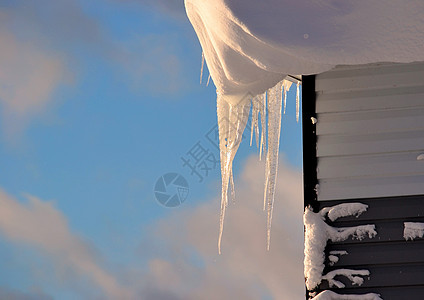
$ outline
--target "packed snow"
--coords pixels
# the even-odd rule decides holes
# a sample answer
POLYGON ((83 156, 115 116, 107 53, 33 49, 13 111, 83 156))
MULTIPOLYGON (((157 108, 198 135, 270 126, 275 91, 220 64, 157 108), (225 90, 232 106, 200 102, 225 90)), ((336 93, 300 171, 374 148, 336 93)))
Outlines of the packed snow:
MULTIPOLYGON (((253 118, 255 123, 259 112, 261 117, 262 132, 260 146, 260 157, 266 150, 266 182, 264 200, 264 206, 268 212, 267 231, 267 248, 269 244, 278 156, 278 144, 280 133, 281 87, 284 95, 283 113, 286 106, 286 92, 290 87, 288 81, 283 81, 288 74, 295 75, 317 74, 331 69, 340 64, 350 65, 383 62, 403 62, 424 61, 424 52, 421 47, 424 36, 424 2, 419 0, 411 1, 406 5, 402 1, 376 0, 364 2, 323 0, 316 1, 262 0, 216 0, 212 1, 194 0, 185 0, 185 4, 187 15, 195 30, 203 50, 201 80, 205 60, 217 90, 217 98, 222 180, 222 192, 219 239, 219 250, 221 240, 229 187, 234 198, 234 189, 232 175, 232 163, 238 148, 245 125, 252 98, 263 97, 263 101, 258 101, 259 107, 253 102, 253 118), (265 121, 266 115, 272 120, 268 122, 268 148, 265 147, 265 121), (270 89, 267 105, 264 94, 270 89)), ((296 119, 299 120, 300 107, 299 90, 299 82, 297 80, 296 119)), ((254 134, 258 138, 258 123, 254 124, 254 134)))
POLYGON ((301 75, 321 73, 341 64, 349 65, 382 62, 403 62, 424 61, 424 52, 421 47, 424 36, 424 2, 420 0, 408 1, 407 5, 402 1, 385 0, 359 1, 344 1, 324 0, 314 1, 300 0, 296 1, 286 0, 216 0, 212 1, 194 0, 185 0, 186 11, 200 41, 209 70, 219 93, 226 95, 231 104, 233 98, 238 99, 248 92, 254 96, 262 93, 282 80, 286 74, 301 75))
POLYGON ((327 290, 322 292, 313 298, 312 300, 382 300, 378 294, 371 293, 359 295, 346 295, 338 294, 332 291, 327 290))
MULTIPOLYGON (((360 285, 363 282, 361 276, 365 276, 369 275, 368 270, 348 270, 344 269, 336 270, 324 275, 323 273, 324 269, 325 255, 324 251, 328 240, 335 242, 347 240, 350 236, 356 239, 361 240, 367 236, 370 238, 376 237, 377 233, 374 225, 364 225, 351 227, 339 228, 328 225, 325 221, 326 217, 330 218, 331 212, 331 220, 334 221, 340 217, 353 216, 357 216, 367 210, 367 205, 360 203, 349 203, 323 208, 320 212, 314 213, 311 208, 306 208, 304 215, 305 234, 304 263, 304 273, 306 281, 306 286, 308 290, 313 290, 320 284, 322 280, 327 280, 331 286, 343 287, 343 284, 333 279, 337 275, 342 275, 348 278, 354 284, 360 285)), ((343 252, 337 254, 346 254, 343 252)))
POLYGON ((359 286, 363 284, 363 278, 360 276, 369 276, 370 272, 367 270, 358 270, 342 269, 338 269, 327 273, 326 275, 322 276, 322 279, 328 281, 330 287, 344 288, 345 286, 343 283, 334 279, 337 276, 343 276, 347 278, 351 281, 353 285, 357 285, 359 286))
POLYGON ((340 204, 332 207, 328 207, 324 208, 319 212, 323 216, 327 215, 330 220, 334 221, 339 218, 349 216, 355 216, 357 217, 367 210, 367 205, 360 203, 343 203, 345 204, 340 204))
POLYGON ((412 222, 404 222, 404 239, 407 240, 413 240, 416 238, 423 238, 424 236, 424 223, 412 222))
POLYGON ((332 266, 338 262, 339 261, 339 257, 343 255, 347 255, 349 253, 346 251, 330 251, 328 258, 329 260, 329 265, 332 266))

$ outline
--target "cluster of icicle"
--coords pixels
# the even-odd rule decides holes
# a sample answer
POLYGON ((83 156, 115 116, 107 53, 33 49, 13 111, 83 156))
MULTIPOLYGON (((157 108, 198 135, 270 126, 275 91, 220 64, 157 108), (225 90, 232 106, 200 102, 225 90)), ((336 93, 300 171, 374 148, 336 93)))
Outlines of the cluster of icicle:
MULTIPOLYGON (((281 123, 282 103, 284 98, 284 113, 286 106, 287 93, 292 83, 284 79, 264 93, 253 97, 249 94, 242 98, 236 105, 228 103, 225 99, 225 96, 217 92, 217 110, 219 130, 219 138, 221 165, 222 187, 222 191, 220 221, 218 244, 219 253, 221 253, 221 242, 222 238, 225 214, 229 201, 229 189, 232 201, 234 201, 235 196, 232 166, 235 155, 242 140, 243 132, 247 124, 250 111, 252 108, 251 137, 251 145, 255 134, 256 143, 259 148, 259 158, 261 159, 264 153, 266 156, 266 160, 264 200, 264 208, 267 212, 267 248, 269 251, 270 243, 270 234, 273 208, 278 164, 278 157, 281 123)), ((299 117, 299 84, 298 82, 297 97, 297 121, 299 117)))

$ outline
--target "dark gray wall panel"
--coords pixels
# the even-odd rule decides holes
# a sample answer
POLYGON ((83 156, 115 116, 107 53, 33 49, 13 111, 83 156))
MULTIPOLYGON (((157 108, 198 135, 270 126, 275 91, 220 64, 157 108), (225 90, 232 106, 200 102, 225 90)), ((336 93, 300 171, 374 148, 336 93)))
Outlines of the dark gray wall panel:
MULTIPOLYGON (((393 286, 395 287, 385 287, 379 288, 379 293, 384 300, 419 300, 423 299, 424 291, 424 287, 420 286, 409 286, 399 287, 393 286)), ((331 289, 335 292, 342 294, 359 294, 374 293, 376 289, 370 288, 357 288, 353 289, 331 289)))
POLYGON ((370 224, 375 224, 378 234, 374 239, 366 238, 360 241, 350 238, 344 242, 328 243, 325 252, 344 250, 349 254, 339 256, 339 261, 332 266, 327 259, 324 274, 335 269, 368 269, 371 273, 362 286, 353 286, 345 277, 335 277, 346 285, 344 289, 330 288, 326 282, 322 283, 317 292, 330 289, 340 294, 354 294, 377 293, 385 300, 424 300, 424 238, 418 238, 413 241, 405 241, 403 236, 404 222, 424 222, 424 160, 419 159, 424 152, 424 61, 408 64, 372 64, 360 66, 340 66, 330 71, 314 76, 306 76, 303 85, 303 100, 304 176, 305 206, 311 206, 315 212, 322 208, 344 203, 360 202, 369 205, 368 211, 358 217, 341 218, 335 222, 326 221, 333 227, 347 227, 370 224), (319 123, 311 124, 311 118, 316 118, 319 123))
MULTIPOLYGON (((358 265, 353 269, 368 269, 371 273, 370 277, 365 277, 362 287, 366 287, 373 288, 374 292, 378 293, 378 289, 381 287, 408 286, 410 285, 417 286, 423 285, 424 273, 424 264, 413 264, 409 265, 358 265)), ((357 287, 353 285, 344 277, 339 276, 335 278, 346 285, 346 288, 354 288, 357 287)), ((321 287, 325 289, 329 288, 327 283, 325 281, 321 287)), ((328 270, 332 270, 336 268, 328 268, 328 270)), ((341 293, 344 289, 340 289, 341 293)))
POLYGON ((320 201, 320 207, 326 207, 348 202, 350 203, 355 202, 363 203, 368 205, 368 211, 359 217, 361 218, 352 217, 348 217, 337 220, 336 224, 344 227, 343 223, 351 221, 372 221, 381 220, 398 219, 405 220, 411 218, 415 218, 424 217, 424 195, 415 195, 417 196, 400 197, 372 198, 344 200, 320 201))
POLYGON ((391 264, 395 263, 399 264, 422 263, 424 252, 424 240, 419 240, 415 241, 410 241, 403 243, 369 243, 346 245, 336 245, 332 244, 327 247, 327 251, 342 250, 346 250, 349 254, 340 256, 339 261, 334 266, 338 268, 355 268, 359 263, 364 265, 385 264, 391 264))
POLYGON ((349 254, 339 256, 339 261, 331 266, 327 259, 324 274, 336 269, 349 269, 358 270, 365 269, 370 271, 370 276, 364 278, 363 286, 354 286, 345 278, 339 276, 335 278, 347 286, 343 289, 337 289, 329 288, 328 283, 323 281, 318 290, 331 289, 341 294, 356 294, 372 292, 381 294, 384 300, 395 300, 424 299, 424 238, 406 241, 403 236, 404 222, 424 222, 424 194, 414 196, 348 200, 326 201, 319 201, 319 209, 343 203, 359 202, 369 205, 368 210, 358 217, 351 217, 341 218, 333 222, 327 220, 328 224, 335 227, 347 227, 370 224, 375 224, 378 235, 372 239, 366 238, 360 241, 351 238, 341 242, 328 242, 325 252, 327 257, 331 251, 345 250, 349 254))

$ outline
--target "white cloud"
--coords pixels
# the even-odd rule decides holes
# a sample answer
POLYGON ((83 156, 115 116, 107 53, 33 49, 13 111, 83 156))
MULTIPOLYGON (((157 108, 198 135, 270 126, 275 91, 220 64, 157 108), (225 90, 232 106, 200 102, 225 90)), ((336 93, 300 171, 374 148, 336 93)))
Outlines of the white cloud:
MULTIPOLYGON (((58 1, 42 0, 38 3, 17 0, 13 5, 0 7, 0 86, 1 124, 3 132, 9 140, 17 139, 35 117, 39 115, 57 100, 54 94, 58 87, 74 79, 71 75, 84 72, 85 68, 81 55, 90 54, 103 59, 105 63, 112 65, 116 73, 125 78, 126 84, 145 94, 173 97, 185 91, 189 85, 185 75, 188 62, 182 60, 181 37, 186 38, 185 34, 147 35, 140 29, 141 36, 134 35, 128 40, 121 40, 109 31, 109 21, 87 13, 79 3, 71 0, 58 1), (49 14, 44 10, 49 7, 49 14)), ((144 5, 139 6, 140 12, 148 5, 163 11, 163 17, 169 19, 169 13, 185 17, 183 1, 136 1, 144 5)), ((121 15, 127 9, 123 1, 118 1, 118 9, 122 8, 121 15)), ((129 32, 135 28, 128 28, 129 32)), ((190 28, 187 20, 187 28, 190 28)))
POLYGON ((262 211, 264 164, 257 161, 257 157, 253 157, 248 160, 242 173, 236 183, 237 201, 235 205, 230 205, 226 219, 223 240, 222 255, 218 255, 217 242, 219 211, 219 198, 199 204, 196 208, 181 207, 173 213, 171 217, 157 221, 151 231, 149 243, 141 245, 141 262, 150 256, 147 264, 136 262, 113 272, 107 270, 99 260, 98 255, 88 244, 70 230, 64 215, 55 208, 51 203, 42 201, 32 196, 27 196, 29 202, 24 205, 0 189, 0 233, 16 243, 23 243, 46 253, 53 263, 59 268, 65 267, 82 276, 91 279, 92 286, 102 289, 106 295, 113 299, 177 300, 186 299, 260 299, 267 295, 275 299, 301 299, 304 295, 303 260, 303 228, 302 217, 303 209, 301 173, 280 162, 278 177, 270 252, 266 252, 266 213, 262 211))
POLYGON ((281 161, 279 168, 270 252, 266 252, 266 215, 262 210, 264 166, 255 157, 248 160, 240 181, 236 183, 237 203, 229 207, 225 222, 222 255, 217 255, 217 240, 219 209, 219 199, 202 204, 195 209, 177 212, 173 218, 161 221, 155 233, 156 238, 166 245, 171 253, 170 257, 151 260, 149 282, 160 290, 171 292, 184 299, 259 299, 266 294, 276 299, 301 299, 304 295, 303 262, 303 231, 302 216, 303 208, 301 172, 291 169, 281 161))
POLYGON ((25 43, 18 40, 12 35, 0 29, 0 43, 2 46, 0 52, 0 102, 2 106, 2 117, 5 133, 9 135, 13 134, 20 130, 22 126, 31 117, 43 110, 52 99, 52 95, 57 87, 65 77, 65 68, 62 59, 57 55, 49 53, 29 42, 25 43))
POLYGON ((185 91, 189 85, 187 78, 184 74, 184 64, 179 55, 181 51, 178 47, 178 40, 175 36, 169 35, 150 35, 134 38, 130 42, 122 43, 121 52, 116 52, 115 57, 124 68, 128 77, 126 79, 132 89, 141 91, 144 95, 147 94, 163 97, 172 97, 185 91))
POLYGON ((40 291, 35 291, 31 293, 25 293, 11 289, 3 287, 0 287, 0 299, 15 300, 53 300, 53 298, 48 295, 47 295, 40 291))
POLYGON ((70 231, 65 217, 49 203, 32 196, 27 196, 28 200, 28 204, 22 204, 2 190, 0 190, 0 232, 12 241, 25 244, 36 248, 47 254, 58 267, 65 267, 80 275, 87 277, 97 286, 101 288, 111 299, 130 299, 131 295, 126 288, 121 285, 114 276, 102 267, 99 263, 95 253, 91 249, 86 242, 70 231))
POLYGON ((163 12, 175 18, 180 19, 187 19, 185 12, 184 1, 185 0, 118 0, 116 1, 123 2, 129 2, 129 3, 133 2, 138 3, 145 6, 151 7, 158 10, 163 12))
POLYGON ((61 1, 41 0, 37 2, 30 2, 18 0, 9 5, 0 8, 0 88, 1 124, 3 133, 9 142, 19 140, 21 134, 35 117, 39 116, 58 100, 55 93, 60 85, 70 83, 73 79, 73 73, 78 62, 73 51, 76 47, 80 49, 90 47, 100 49, 97 45, 103 41, 101 32, 97 26, 97 22, 85 14, 78 3, 69 0, 61 1))

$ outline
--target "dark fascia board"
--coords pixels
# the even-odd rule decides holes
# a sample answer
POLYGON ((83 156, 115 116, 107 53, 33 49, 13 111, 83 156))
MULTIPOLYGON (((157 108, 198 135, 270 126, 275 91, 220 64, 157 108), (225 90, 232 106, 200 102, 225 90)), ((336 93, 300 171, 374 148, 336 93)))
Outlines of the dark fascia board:
POLYGON ((318 210, 318 204, 316 191, 318 182, 317 179, 317 171, 316 132, 316 125, 312 120, 316 119, 316 103, 315 80, 315 75, 310 75, 306 76, 302 76, 302 103, 303 137, 303 172, 304 194, 304 207, 311 206, 315 212, 318 210))

